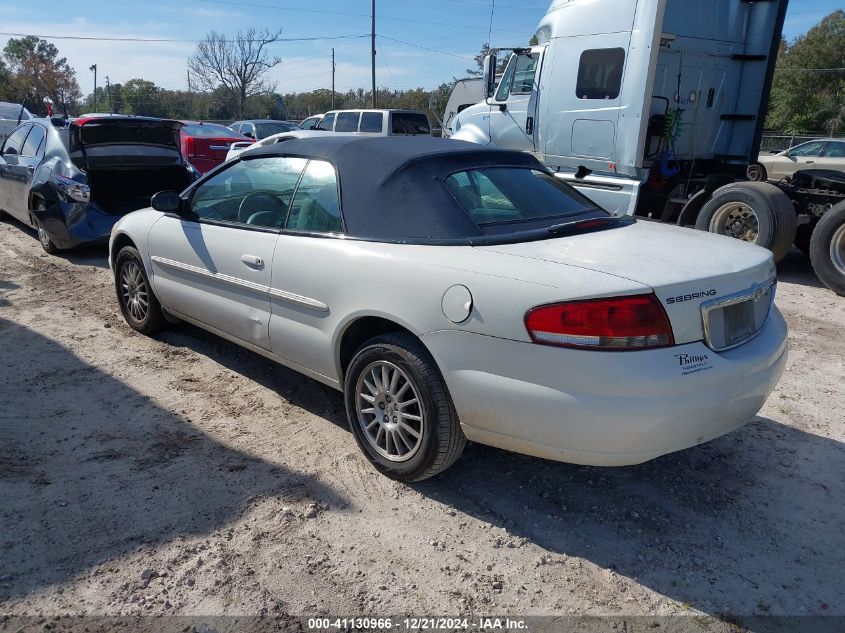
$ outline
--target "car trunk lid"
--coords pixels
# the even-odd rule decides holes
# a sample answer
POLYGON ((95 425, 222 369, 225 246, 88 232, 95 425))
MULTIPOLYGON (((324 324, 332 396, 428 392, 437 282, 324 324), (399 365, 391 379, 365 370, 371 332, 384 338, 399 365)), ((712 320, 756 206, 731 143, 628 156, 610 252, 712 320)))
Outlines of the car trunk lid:
MULTIPOLYGON (((475 247, 483 250, 587 269, 624 278, 650 287, 663 305, 671 322, 676 343, 680 344, 705 339, 703 309, 723 299, 750 293, 772 281, 775 273, 770 252, 737 240, 683 228, 642 221, 633 224, 614 229, 530 242, 475 247)), ((710 309, 711 327, 721 327, 725 319, 710 309)), ((714 336, 714 347, 724 347, 725 336, 714 336)), ((741 319, 748 315, 728 316, 732 319, 741 319)), ((769 295, 763 293, 757 299, 768 299, 769 295)), ((754 318, 759 320, 760 315, 755 313, 754 318)), ((741 323, 737 327, 747 327, 741 323)))
POLYGON ((86 171, 99 168, 118 169, 126 168, 168 166, 181 164, 179 129, 184 125, 178 121, 141 117, 84 117, 71 122, 68 134, 68 150, 71 159, 76 166, 86 171))

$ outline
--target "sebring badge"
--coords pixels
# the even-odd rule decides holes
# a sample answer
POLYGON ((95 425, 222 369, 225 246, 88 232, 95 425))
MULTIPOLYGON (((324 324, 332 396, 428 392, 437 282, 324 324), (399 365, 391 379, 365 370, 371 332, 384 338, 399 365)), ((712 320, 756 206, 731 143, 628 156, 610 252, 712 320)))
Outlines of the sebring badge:
POLYGON ((689 294, 673 297, 666 298, 666 304, 672 304, 684 302, 702 298, 715 296, 717 293, 716 289, 711 289, 709 290, 701 291, 689 294))

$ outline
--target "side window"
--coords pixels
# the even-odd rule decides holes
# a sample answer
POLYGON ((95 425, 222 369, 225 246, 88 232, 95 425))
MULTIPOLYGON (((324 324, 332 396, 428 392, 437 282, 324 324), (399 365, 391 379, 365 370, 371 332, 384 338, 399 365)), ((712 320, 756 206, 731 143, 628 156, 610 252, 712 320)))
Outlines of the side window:
POLYGON ((819 156, 826 143, 825 141, 816 141, 805 143, 794 148, 788 152, 788 156, 795 157, 806 157, 819 156))
POLYGON ((190 204, 192 212, 200 219, 213 220, 281 229, 285 222, 296 185, 308 159, 273 156, 240 161, 199 185, 192 196, 190 204))
POLYGON ((324 233, 338 233, 342 232, 337 176, 333 165, 327 161, 311 160, 297 189, 286 224, 287 230, 324 233))
POLYGON ((31 131, 27 137, 20 154, 24 156, 34 157, 39 155, 43 147, 46 135, 46 130, 39 125, 33 125, 31 131))
POLYGON ((427 117, 424 113, 402 112, 393 112, 391 115, 392 122, 391 129, 393 135, 429 135, 431 132, 429 122, 427 117))
POLYGON ((359 132, 380 133, 383 131, 383 121, 384 117, 382 112, 364 112, 361 116, 359 132))
POLYGON ((845 142, 841 142, 831 141, 825 150, 824 155, 825 157, 838 158, 845 158, 845 142))
POLYGON ((515 53, 510 59, 501 80, 495 96, 495 101, 506 101, 510 92, 510 88, 514 74, 516 62, 518 56, 515 53))
POLYGON ((613 48, 609 49, 600 49, 586 50, 581 54, 577 78, 576 95, 579 99, 616 99, 620 94, 625 58, 625 51, 621 48, 613 48))
POLYGON ((3 154, 20 154, 26 137, 31 127, 31 123, 20 127, 8 136, 3 146, 3 154))
POLYGON ((234 132, 241 134, 241 124, 239 123, 235 123, 229 126, 234 132))
POLYGON ((517 59, 513 83, 511 90, 511 94, 530 94, 533 89, 534 80, 539 56, 538 54, 529 54, 527 55, 519 55, 517 59))
POLYGON ((361 114, 360 112, 342 112, 338 113, 334 131, 339 132, 357 132, 361 114))
POLYGON ((319 124, 316 129, 327 131, 332 131, 335 117, 335 113, 332 113, 325 115, 319 124))

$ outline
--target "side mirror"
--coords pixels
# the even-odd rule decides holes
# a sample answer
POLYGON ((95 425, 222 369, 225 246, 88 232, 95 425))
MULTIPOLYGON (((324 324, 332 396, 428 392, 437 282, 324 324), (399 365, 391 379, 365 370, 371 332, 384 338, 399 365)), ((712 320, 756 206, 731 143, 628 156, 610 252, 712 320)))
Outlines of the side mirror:
POLYGON ((181 199, 177 193, 173 191, 162 191, 153 195, 151 199, 151 205, 153 209, 162 212, 178 213, 180 211, 182 203, 181 199))
POLYGON ((483 64, 483 73, 482 75, 485 99, 492 97, 494 93, 496 77, 497 57, 495 54, 489 54, 485 56, 483 64))
POLYGON ((3 152, 4 155, 16 155, 18 154, 17 150, 13 147, 7 147, 3 152))
POLYGON ((243 135, 249 138, 255 139, 256 137, 254 133, 250 131, 245 131, 244 130, 243 135))

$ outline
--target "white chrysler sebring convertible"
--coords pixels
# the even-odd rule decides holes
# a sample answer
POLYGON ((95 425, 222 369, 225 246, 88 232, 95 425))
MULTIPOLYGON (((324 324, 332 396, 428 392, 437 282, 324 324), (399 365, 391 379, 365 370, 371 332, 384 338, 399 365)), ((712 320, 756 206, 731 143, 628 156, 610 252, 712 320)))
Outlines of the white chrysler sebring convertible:
POLYGON ((153 208, 133 213, 118 221, 111 236, 110 256, 120 308, 130 326, 148 335, 179 319, 195 324, 344 392, 351 430, 365 455, 384 474, 407 481, 428 478, 454 463, 468 440, 555 460, 605 466, 635 464, 718 437, 752 419, 776 385, 786 361, 786 324, 774 304, 774 269, 770 251, 722 236, 609 215, 555 177, 530 155, 441 139, 328 137, 288 141, 249 151, 206 175, 181 194, 162 192, 153 197, 153 208))

